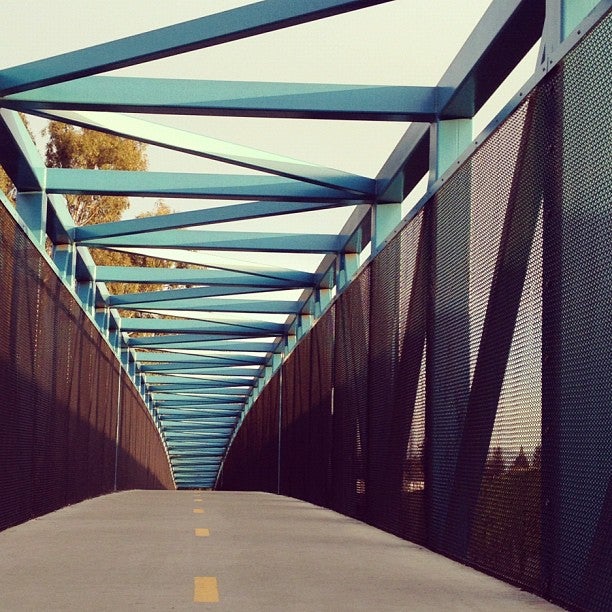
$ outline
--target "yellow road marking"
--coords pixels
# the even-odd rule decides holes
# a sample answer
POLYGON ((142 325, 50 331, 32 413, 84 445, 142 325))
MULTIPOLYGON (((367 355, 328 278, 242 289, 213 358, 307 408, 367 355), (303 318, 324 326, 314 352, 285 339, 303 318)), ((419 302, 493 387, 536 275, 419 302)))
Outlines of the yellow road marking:
POLYGON ((195 531, 195 535, 199 537, 206 537, 210 535, 209 529, 207 528, 196 528, 195 531))
POLYGON ((203 603, 211 603, 219 601, 219 595, 217 581, 216 577, 194 577, 194 602, 203 603))
POLYGON ((203 501, 201 498, 195 498, 194 501, 195 502, 199 503, 203 501))
POLYGON ((199 513, 197 514, 204 513, 204 510, 200 508, 195 508, 194 510, 193 508, 193 513, 199 513))

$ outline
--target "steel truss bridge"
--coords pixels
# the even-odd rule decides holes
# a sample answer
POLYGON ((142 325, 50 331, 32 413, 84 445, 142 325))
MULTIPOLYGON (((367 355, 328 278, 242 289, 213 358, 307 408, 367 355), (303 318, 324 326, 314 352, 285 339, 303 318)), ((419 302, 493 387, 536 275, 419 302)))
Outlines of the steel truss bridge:
MULTIPOLYGON (((65 485, 60 466, 54 481, 70 488, 54 505, 115 488, 148 487, 261 489, 292 495, 343 511, 572 605, 586 592, 594 609, 604 609, 605 571, 596 564, 609 564, 610 458, 610 158, 610 0, 494 0, 436 86, 221 81, 121 76, 106 73, 361 10, 380 11, 387 2, 371 0, 265 0, 187 22, 0 70, 0 164, 15 186, 16 206, 2 192, 2 360, 8 364, 3 384, 5 437, 31 423, 61 405, 70 407, 63 422, 47 420, 5 447, 7 466, 20 445, 37 446, 54 427, 97 446, 64 460, 88 466, 80 484, 65 485), (164 125, 147 116, 264 118, 272 131, 281 119, 405 124, 405 130, 374 176, 364 176, 164 125), (226 164, 220 173, 125 171, 47 167, 19 113, 122 136, 179 153, 226 164), (506 477, 506 497, 514 487, 537 487, 537 551, 522 549, 511 571, 475 548, 485 497, 506 477), (65 196, 72 194, 191 199, 188 209, 171 214, 77 227, 69 215, 65 196), (161 267, 95 266, 89 248, 135 252, 190 264, 161 267), (538 50, 519 91, 509 92, 483 130, 475 133, 475 121, 532 49, 538 50), (163 285, 163 290, 112 295, 106 282, 163 285), (430 512, 422 527, 406 527, 403 517, 418 506, 430 512), (109 470, 85 458, 88 452, 103 453, 109 470), (547 537, 558 549, 537 552, 547 537)), ((60 450, 32 463, 32 477, 59 458, 60 450)), ((6 522, 11 525, 25 517, 14 505, 6 522)), ((35 515, 50 508, 30 508, 24 515, 35 515)), ((13 474, 15 491, 25 484, 13 474)))

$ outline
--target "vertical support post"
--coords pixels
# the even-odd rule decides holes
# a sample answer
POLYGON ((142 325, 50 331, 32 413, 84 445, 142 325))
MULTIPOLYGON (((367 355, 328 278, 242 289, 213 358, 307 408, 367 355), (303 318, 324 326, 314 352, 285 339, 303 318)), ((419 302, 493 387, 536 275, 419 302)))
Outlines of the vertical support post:
POLYGON ((40 246, 44 246, 46 237, 47 198, 45 191, 34 191, 32 192, 18 192, 16 202, 17 211, 32 233, 35 240, 40 246))
MULTIPOLYGON (((469 276, 471 186, 470 175, 465 173, 461 187, 461 199, 457 198, 451 203, 437 196, 428 208, 424 220, 423 235, 430 260, 428 284, 431 292, 428 298, 426 344, 427 397, 428 487, 431 492, 428 530, 434 547, 442 547, 444 529, 451 497, 455 464, 458 456, 462 425, 467 407, 470 385, 470 321, 469 276)), ((434 183, 453 163, 471 141, 471 120, 438 121, 431 127, 430 184, 434 183)))
POLYGON ((561 3, 561 40, 565 40, 571 33, 589 14, 598 4, 600 0, 554 0, 561 3))
POLYGON ((87 280, 78 280, 76 287, 77 295, 80 300, 83 307, 90 315, 94 311, 95 305, 95 284, 93 279, 89 279, 87 280))
POLYGON ((277 352, 273 353, 272 358, 272 366, 273 372, 275 372, 281 367, 283 359, 283 354, 282 350, 278 350, 277 352))
POLYGON ((279 377, 278 408, 278 434, 277 457, 277 489, 276 493, 280 495, 281 493, 281 468, 282 422, 283 394, 283 378, 284 368, 281 367, 279 371, 279 377))
POLYGON ((98 327, 102 334, 106 337, 108 337, 109 329, 109 312, 108 307, 104 307, 100 308, 95 308, 95 320, 98 327))
POLYGON ((74 286, 76 274, 76 261, 74 244, 59 244, 53 246, 52 258, 58 269, 62 277, 69 286, 74 286))
POLYGON ((372 255, 376 254, 381 248, 384 242, 400 223, 402 215, 401 207, 401 203, 403 199, 404 181, 404 177, 403 173, 399 173, 391 183, 384 193, 378 197, 378 201, 372 208, 372 255))
POLYGON ((336 277, 335 275, 336 271, 335 266, 331 266, 325 274, 319 286, 316 290, 315 305, 315 316, 319 318, 332 301, 332 289, 334 286, 336 277))
POLYGON ((588 15, 598 4, 600 0, 546 0, 546 12, 541 45, 539 54, 540 62, 545 68, 554 61, 550 57, 559 46, 588 15))
POLYGON ((373 253, 379 252, 384 242, 400 223, 401 219, 401 202, 389 204, 375 204, 373 208, 373 232, 372 239, 373 253))
MULTIPOLYGON (((114 482, 114 491, 118 491, 118 468, 120 449, 121 420, 122 414, 121 408, 122 396, 122 368, 121 365, 118 369, 118 387, 117 396, 116 419, 116 436, 115 459, 114 482)), ((123 357, 123 350, 122 352, 122 359, 123 357)))
POLYGON ((363 231, 360 226, 347 243, 345 251, 339 254, 337 261, 338 270, 337 273, 337 289, 341 290, 349 284, 359 267, 359 256, 363 247, 363 231))
POLYGON ((430 159, 429 186, 433 185, 452 165, 470 144, 472 139, 472 119, 454 119, 452 120, 439 120, 431 124, 430 131, 430 159))
POLYGON ((315 305, 316 297, 315 299, 316 290, 311 296, 301 312, 297 315, 297 339, 300 339, 309 331, 313 324, 314 320, 315 305))
POLYGON ((295 346, 297 342, 297 316, 295 320, 288 331, 286 338, 286 349, 289 353, 295 346))

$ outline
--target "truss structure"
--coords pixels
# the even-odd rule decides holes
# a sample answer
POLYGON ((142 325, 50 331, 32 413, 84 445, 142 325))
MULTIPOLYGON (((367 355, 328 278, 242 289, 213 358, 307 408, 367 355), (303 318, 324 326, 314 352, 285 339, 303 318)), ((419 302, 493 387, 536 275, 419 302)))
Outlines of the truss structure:
POLYGON ((397 230, 408 222, 460 162, 575 43, 584 24, 597 19, 610 8, 610 0, 494 0, 436 86, 384 86, 344 84, 213 81, 115 76, 104 73, 367 8, 372 11, 385 0, 265 0, 209 16, 0 71, 0 162, 17 188, 17 212, 34 242, 43 250, 50 239, 52 264, 111 344, 142 395, 166 445, 177 487, 212 487, 239 423, 277 368, 368 258, 374 257, 397 230), (247 117, 274 121, 278 118, 406 123, 404 133, 375 177, 363 176, 213 138, 144 119, 148 115, 247 117), (189 156, 224 162, 230 170, 222 173, 140 172, 46 168, 18 113, 24 113, 127 137, 189 156), (190 199, 195 204, 187 210, 162 216, 75 227, 63 197, 68 194, 118 195, 190 199), (538 59, 525 87, 507 102, 483 133, 474 136, 472 120, 534 45, 539 45, 538 59), (95 267, 88 248, 132 251, 195 265, 166 267, 95 267), (318 214, 325 225, 331 210, 343 213, 340 231, 300 231, 301 221, 318 214), (163 284, 164 290, 119 295, 109 294, 105 282, 163 284), (259 229, 225 229, 231 224, 257 221, 259 229), (119 310, 153 313, 154 317, 121 317, 119 310), (427 191, 420 200, 413 190, 428 176, 427 191), (293 231, 278 231, 279 221, 289 221, 293 231))

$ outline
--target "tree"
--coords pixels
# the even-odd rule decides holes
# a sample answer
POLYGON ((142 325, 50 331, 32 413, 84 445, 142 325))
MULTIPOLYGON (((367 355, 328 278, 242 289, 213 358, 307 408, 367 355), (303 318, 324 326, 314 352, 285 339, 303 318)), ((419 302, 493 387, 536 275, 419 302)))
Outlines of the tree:
POLYGON ((14 190, 14 186, 11 180, 6 173, 0 165, 0 190, 10 201, 14 203, 14 196, 13 192, 14 190))
POLYGON ((537 445, 533 453, 531 467, 535 469, 541 469, 542 449, 541 445, 537 445))
MULTIPOLYGON (((46 150, 46 162, 49 167, 80 169, 141 171, 147 169, 146 145, 137 141, 52 121, 45 130, 48 140, 46 150)), ((77 226, 118 221, 129 207, 129 198, 120 196, 99 196, 67 195, 68 207, 74 221, 77 226)), ((115 250, 95 249, 90 252, 96 265, 115 266, 164 267, 176 267, 175 263, 164 259, 115 250)), ((110 293, 117 294, 160 290, 162 285, 112 282, 107 284, 110 293)), ((140 214, 138 218, 169 214, 174 211, 166 204, 158 199, 153 210, 140 214)), ((156 315, 123 310, 122 316, 138 316, 151 317, 156 315)))
MULTIPOLYGON (((44 131, 48 139, 46 150, 46 162, 48 167, 59 168, 138 171, 147 169, 146 144, 101 132, 80 128, 52 120, 44 131)), ((67 201, 69 210, 77 226, 117 221, 129 207, 128 197, 119 196, 79 195, 67 195, 67 201)))
POLYGON ((524 452, 523 446, 521 446, 519 452, 517 456, 514 460, 512 466, 512 470, 523 470, 529 468, 529 462, 524 452))
MULTIPOLYGON (((92 257, 97 265, 128 266, 159 268, 181 267, 177 263, 161 258, 148 256, 135 253, 102 249, 91 249, 92 257)), ((131 283, 111 282, 106 284, 112 294, 122 294, 160 290, 163 286, 159 284, 143 283, 131 283)), ((164 201, 158 200, 151 211, 146 211, 138 215, 137 218, 144 218, 169 214, 175 212, 164 201)), ((135 317, 135 311, 121 310, 122 316, 135 317)), ((141 313, 137 316, 149 318, 155 316, 147 313, 141 313)))
POLYGON ((493 478, 501 476, 505 470, 505 463, 503 455, 503 451, 501 447, 497 445, 490 454, 485 465, 485 475, 488 477, 493 478))
MULTIPOLYGON (((2 166, 0 166, 0 189, 13 205, 16 201, 15 198, 16 194, 15 187, 12 181, 2 166)), ((28 121, 27 116, 22 113, 19 113, 22 120, 25 126, 34 141, 34 137, 28 121)))

